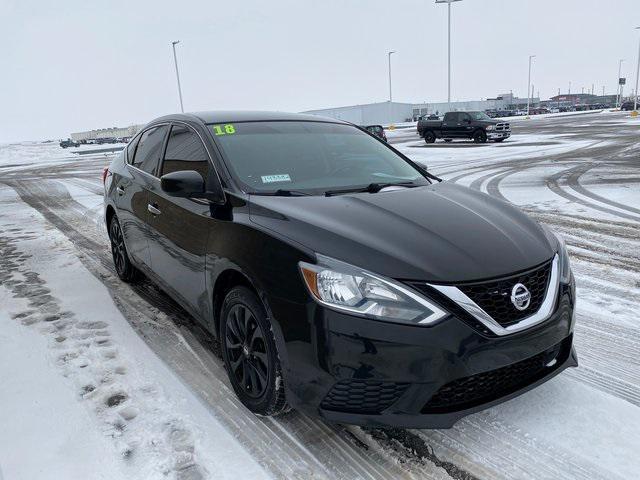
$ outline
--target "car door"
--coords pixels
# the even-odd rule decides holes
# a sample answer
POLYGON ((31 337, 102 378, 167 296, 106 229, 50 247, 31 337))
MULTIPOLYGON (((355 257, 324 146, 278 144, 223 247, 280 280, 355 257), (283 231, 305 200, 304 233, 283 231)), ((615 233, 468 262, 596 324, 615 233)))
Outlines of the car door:
POLYGON ((471 116, 467 113, 458 113, 459 118, 458 121, 458 137, 471 138, 473 131, 474 127, 473 126, 473 122, 471 116))
MULTIPOLYGON (((153 232, 150 238, 150 249, 152 269, 166 288, 172 291, 183 305, 198 316, 207 311, 207 299, 205 274, 206 248, 211 220, 209 202, 203 200, 172 197, 163 192, 158 181, 157 186, 149 192, 149 224, 153 232)), ((159 176, 178 171, 191 170, 200 173, 205 181, 209 181, 210 175, 215 175, 215 171, 203 142, 195 130, 185 124, 173 124, 169 134, 159 176)))
POLYGON ((168 129, 168 125, 161 125, 149 128, 139 134, 129 145, 126 152, 126 165, 122 175, 116 179, 116 204, 118 211, 118 216, 124 236, 128 252, 136 264, 143 267, 150 267, 150 258, 148 245, 149 227, 147 222, 148 216, 148 193, 154 184, 154 175, 158 166, 163 143, 168 129))
POLYGON ((455 138, 459 136, 459 122, 458 118, 459 114, 456 112, 449 112, 444 115, 442 126, 442 137, 447 138, 455 138))

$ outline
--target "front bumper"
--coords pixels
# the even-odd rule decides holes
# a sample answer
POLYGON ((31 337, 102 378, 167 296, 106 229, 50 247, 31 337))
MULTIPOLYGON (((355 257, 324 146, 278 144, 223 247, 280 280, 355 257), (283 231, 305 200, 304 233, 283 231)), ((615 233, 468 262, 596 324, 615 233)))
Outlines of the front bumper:
POLYGON ((309 302, 302 311, 311 325, 309 330, 298 328, 295 338, 284 338, 286 352, 282 359, 288 400, 293 407, 331 422, 373 426, 388 426, 410 428, 449 428, 462 417, 515 397, 555 376, 568 367, 577 366, 577 357, 572 345, 575 292, 574 287, 561 285, 555 312, 547 321, 528 330, 503 337, 493 337, 482 334, 462 318, 453 315, 430 327, 416 327, 376 321, 346 315, 309 302))
POLYGON ((505 139, 510 137, 511 135, 511 131, 489 131, 491 132, 487 132, 487 138, 490 140, 501 139, 505 139))

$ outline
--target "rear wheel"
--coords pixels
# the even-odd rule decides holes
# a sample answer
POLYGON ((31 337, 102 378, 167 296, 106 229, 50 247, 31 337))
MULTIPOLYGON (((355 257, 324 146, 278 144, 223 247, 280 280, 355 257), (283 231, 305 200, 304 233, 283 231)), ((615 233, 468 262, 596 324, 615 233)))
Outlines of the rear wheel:
POLYGON ((424 133, 424 138, 425 142, 430 144, 435 142, 436 140, 435 134, 431 131, 428 131, 424 133))
POLYGON ((473 137, 473 141, 476 143, 486 143, 487 141, 487 136, 485 131, 483 130, 479 130, 474 133, 473 137))
POLYGON ((139 276, 138 270, 133 266, 129 258, 124 241, 123 233, 117 217, 114 215, 109 224, 109 233, 112 255, 116 272, 120 279, 128 283, 134 282, 139 276))
POLYGON ((257 415, 272 416, 289 410, 286 402, 280 362, 271 326, 261 301, 252 291, 245 287, 239 286, 232 289, 227 295, 222 306, 220 334, 223 358, 231 384, 240 401, 250 410, 257 415))

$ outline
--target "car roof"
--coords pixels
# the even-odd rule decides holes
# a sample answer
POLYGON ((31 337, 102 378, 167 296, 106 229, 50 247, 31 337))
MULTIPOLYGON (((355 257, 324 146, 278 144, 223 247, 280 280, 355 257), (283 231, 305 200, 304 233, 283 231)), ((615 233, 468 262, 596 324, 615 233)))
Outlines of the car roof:
POLYGON ((198 119, 206 124, 219 123, 247 122, 252 121, 305 121, 326 122, 347 124, 347 122, 331 118, 307 114, 266 111, 205 111, 189 113, 169 115, 155 119, 150 123, 155 123, 160 121, 183 120, 191 120, 198 119))

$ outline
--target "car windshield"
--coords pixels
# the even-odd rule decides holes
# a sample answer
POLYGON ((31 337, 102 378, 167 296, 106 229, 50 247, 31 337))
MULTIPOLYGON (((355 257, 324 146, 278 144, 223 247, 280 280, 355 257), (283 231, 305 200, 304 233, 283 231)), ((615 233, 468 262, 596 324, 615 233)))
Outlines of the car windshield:
POLYGON ((231 173, 245 191, 257 193, 276 192, 280 190, 299 191, 312 194, 323 193, 330 190, 363 187, 373 184, 400 183, 414 183, 418 185, 426 185, 430 183, 418 170, 385 145, 353 126, 333 123, 301 121, 258 121, 208 125, 223 151, 226 163, 231 173))
POLYGON ((492 119, 486 113, 482 112, 468 112, 472 119, 482 121, 486 120, 491 121, 492 119))

